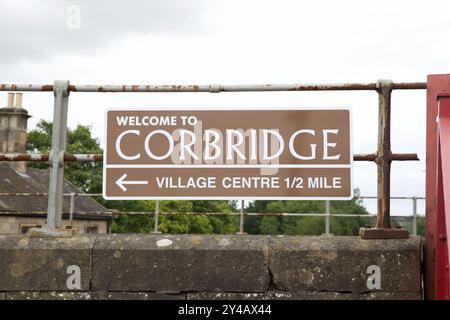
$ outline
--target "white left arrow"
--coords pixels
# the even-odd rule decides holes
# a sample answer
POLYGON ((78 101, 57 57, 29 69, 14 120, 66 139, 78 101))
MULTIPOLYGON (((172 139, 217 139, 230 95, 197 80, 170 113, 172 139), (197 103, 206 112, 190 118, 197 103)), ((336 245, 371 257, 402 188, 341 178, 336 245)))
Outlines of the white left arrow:
POLYGON ((130 185, 130 184, 134 185, 143 184, 148 184, 148 181, 125 181, 127 175, 125 172, 116 182, 116 183, 123 191, 127 191, 127 189, 125 186, 126 184, 130 185))

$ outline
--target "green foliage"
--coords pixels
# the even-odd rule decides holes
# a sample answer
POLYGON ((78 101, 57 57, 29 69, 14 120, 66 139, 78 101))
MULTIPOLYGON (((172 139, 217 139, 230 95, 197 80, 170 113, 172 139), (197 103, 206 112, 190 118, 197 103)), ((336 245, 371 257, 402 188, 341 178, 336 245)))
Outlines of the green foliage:
POLYGON ((270 234, 268 235, 275 234, 280 234, 280 222, 281 218, 276 216, 265 216, 261 218, 259 229, 259 233, 264 234, 270 234))
POLYGON ((425 236, 426 228, 426 218, 424 217, 418 217, 417 220, 417 234, 423 236, 423 237, 425 236))
MULTIPOLYGON (((87 193, 94 193, 101 192, 102 180, 102 162, 89 162, 87 163, 73 162, 66 163, 65 178, 87 193)), ((67 135, 66 151, 70 153, 103 153, 99 145, 99 141, 91 136, 91 128, 87 126, 78 125, 75 130, 68 130, 67 135)), ((49 153, 51 146, 52 123, 42 120, 37 125, 36 129, 29 132, 27 136, 27 150, 31 152, 49 153)), ((30 162, 26 165, 36 168, 47 168, 48 164, 44 162, 30 162)))
POLYGON ((153 225, 153 220, 148 216, 141 215, 137 216, 130 216, 120 215, 113 221, 112 228, 112 233, 148 233, 152 231, 153 225))
MULTIPOLYGON (((260 217, 250 217, 246 219, 246 232, 254 234, 275 234, 298 235, 319 235, 324 233, 325 225, 325 217, 304 216, 300 217, 286 216, 273 216, 267 215, 260 217)), ((247 212, 276 213, 325 213, 325 201, 267 201, 259 200, 250 204, 247 212)), ((331 232, 336 235, 358 235, 360 227, 370 225, 374 222, 369 218, 357 217, 332 217, 331 222, 331 232)), ((363 206, 361 201, 356 198, 348 201, 331 201, 330 206, 331 214, 335 215, 344 214, 359 214, 364 215, 369 213, 363 206)), ((355 195, 360 194, 357 189, 355 195)))

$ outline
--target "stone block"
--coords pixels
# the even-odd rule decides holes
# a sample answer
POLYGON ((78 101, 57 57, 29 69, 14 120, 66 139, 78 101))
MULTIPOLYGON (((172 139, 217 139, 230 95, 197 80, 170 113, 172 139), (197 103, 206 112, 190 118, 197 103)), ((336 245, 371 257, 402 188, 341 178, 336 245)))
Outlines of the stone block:
POLYGON ((95 238, 85 237, 81 237, 54 239, 30 238, 26 236, 0 236, 0 274, 0 291, 14 291, 29 290, 38 291, 59 290, 68 291, 67 281, 71 275, 79 272, 79 290, 89 290, 91 276, 90 271, 90 253, 95 238))
POLYGON ((93 251, 93 260, 92 281, 93 291, 152 291, 164 293, 173 293, 191 291, 233 291, 258 292, 266 290, 269 284, 269 242, 267 237, 255 236, 221 235, 110 235, 99 237, 95 244, 93 251))
POLYGON ((329 237, 325 236, 277 236, 270 239, 270 269, 273 276, 273 282, 276 290, 296 292, 312 291, 355 292, 382 291, 387 292, 420 292, 421 275, 420 271, 421 259, 421 242, 420 237, 412 237, 408 239, 394 240, 363 240, 358 237, 338 236, 329 237), (376 276, 377 268, 380 274, 379 288, 373 288, 374 278, 369 279, 372 285, 368 285, 369 276, 376 276))

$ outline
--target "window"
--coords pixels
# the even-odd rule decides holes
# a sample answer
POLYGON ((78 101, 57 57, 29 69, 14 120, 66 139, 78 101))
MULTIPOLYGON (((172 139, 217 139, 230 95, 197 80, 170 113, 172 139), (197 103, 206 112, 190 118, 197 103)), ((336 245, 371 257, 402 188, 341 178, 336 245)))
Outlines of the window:
POLYGON ((85 233, 88 234, 98 234, 98 226, 85 226, 85 233))

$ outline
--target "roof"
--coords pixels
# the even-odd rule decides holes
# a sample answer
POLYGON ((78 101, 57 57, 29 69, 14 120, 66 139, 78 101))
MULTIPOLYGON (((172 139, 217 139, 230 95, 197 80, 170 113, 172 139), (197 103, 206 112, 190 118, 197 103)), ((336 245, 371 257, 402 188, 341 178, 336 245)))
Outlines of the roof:
MULTIPOLYGON (((48 194, 49 176, 49 169, 41 169, 27 168, 26 173, 16 171, 9 163, 4 162, 0 164, 0 193, 29 193, 33 194, 42 193, 48 194)), ((0 215, 42 216, 46 216, 47 208, 48 196, 45 195, 41 196, 17 196, 10 195, 6 196, 0 196, 0 215)), ((74 219, 92 219, 111 220, 113 210, 106 208, 89 196, 82 196, 80 197, 75 197, 74 206, 74 219)), ((64 180, 64 193, 75 193, 79 194, 84 193, 69 182, 64 180)), ((64 195, 63 202, 63 216, 67 217, 70 209, 70 197, 64 195)))

